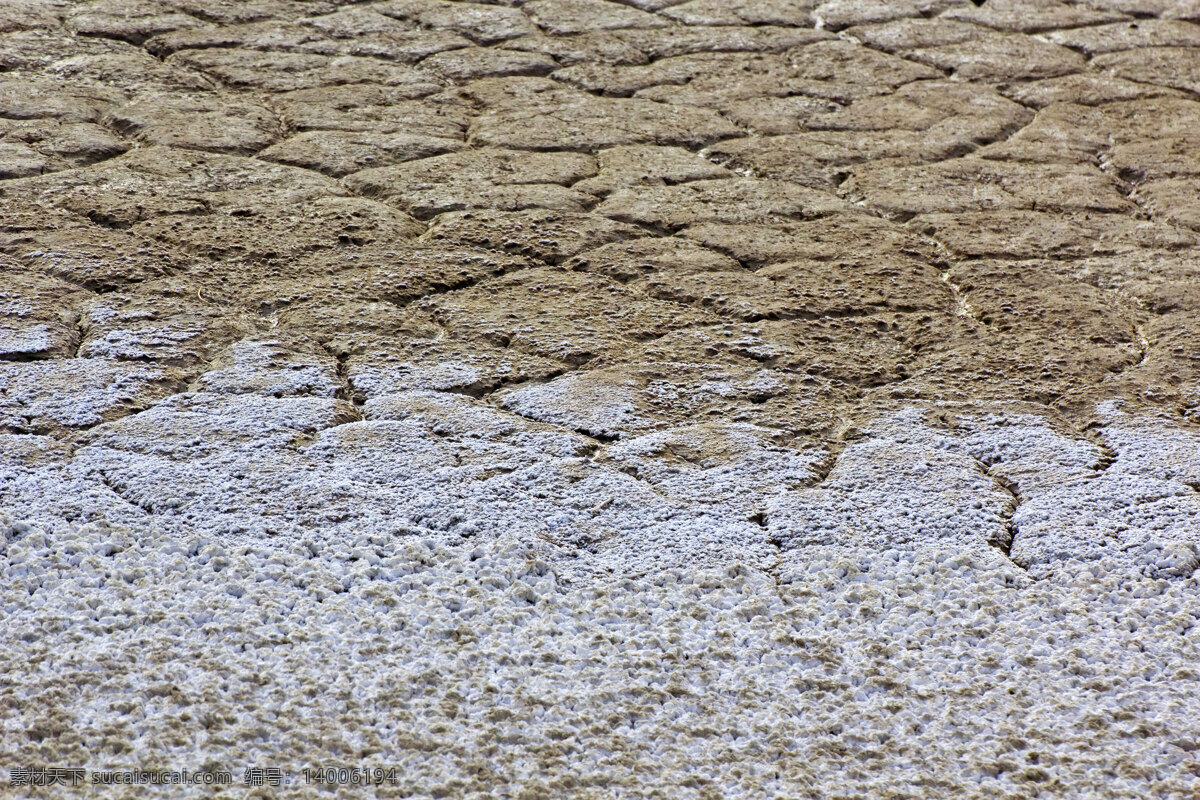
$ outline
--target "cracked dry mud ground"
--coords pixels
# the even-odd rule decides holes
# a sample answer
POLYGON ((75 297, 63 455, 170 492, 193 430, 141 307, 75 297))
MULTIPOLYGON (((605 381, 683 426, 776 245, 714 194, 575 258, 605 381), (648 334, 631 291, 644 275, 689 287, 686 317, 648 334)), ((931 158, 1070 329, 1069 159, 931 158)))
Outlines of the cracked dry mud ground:
MULTIPOLYGON (((0 768, 51 766, 291 770, 290 787, 173 787, 162 796, 361 797, 364 788, 304 785, 303 766, 397 767, 399 781, 369 790, 381 798, 1200 798, 1200 5, 1186 0, 516 0, 493 4, 428 0, 5 0, 0 22, 0 768)), ((8 785, 9 797, 61 797, 72 789, 8 785)), ((143 797, 146 788, 86 787, 86 796, 143 797)))

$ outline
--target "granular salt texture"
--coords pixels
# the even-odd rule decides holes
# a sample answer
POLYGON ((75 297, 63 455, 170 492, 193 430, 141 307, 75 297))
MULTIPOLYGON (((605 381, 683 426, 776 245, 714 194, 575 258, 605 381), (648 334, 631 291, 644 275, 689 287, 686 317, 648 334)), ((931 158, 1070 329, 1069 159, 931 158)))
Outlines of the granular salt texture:
POLYGON ((863 429, 863 440, 847 445, 820 486, 798 490, 773 500, 768 511, 772 536, 788 549, 822 545, 898 547, 934 543, 971 549, 993 544, 1040 578, 1052 575, 1071 563, 1095 561, 1149 575, 1188 576, 1200 565, 1200 498, 1194 486, 1200 473, 1200 442, 1193 431, 1165 420, 1131 417, 1108 409, 1096 441, 1055 430, 1048 416, 1010 410, 982 414, 964 409, 934 411, 933 416, 954 421, 949 426, 930 427, 931 416, 914 407, 895 414, 878 417, 863 429))
POLYGON ((210 369, 193 384, 194 390, 228 394, 256 393, 277 397, 299 395, 313 395, 321 397, 335 397, 341 388, 334 359, 326 353, 312 350, 296 352, 279 340, 241 341, 210 362, 210 369))
MULTIPOLYGON (((639 424, 619 423, 635 435, 608 444, 555 424, 532 420, 469 396, 431 391, 407 391, 375 397, 360 408, 334 397, 336 373, 328 356, 270 356, 269 344, 236 347, 231 366, 212 370, 200 383, 219 392, 181 392, 147 410, 82 432, 63 456, 56 441, 46 436, 17 437, 24 448, 47 455, 4 461, 3 508, 57 530, 62 524, 95 521, 148 525, 178 537, 198 534, 239 542, 264 536, 332 541, 364 535, 422 535, 447 544, 517 534, 571 560, 565 571, 633 576, 673 567, 723 564, 734 558, 768 570, 782 551, 826 546, 906 549, 932 545, 965 552, 996 547, 1038 577, 1051 576, 1071 562, 1096 560, 1150 575, 1187 577, 1198 565, 1200 509, 1194 432, 1150 418, 1112 416, 1093 440, 1025 410, 908 409, 867 422, 839 452, 789 442, 782 431, 749 423, 695 423, 645 416, 639 424), (247 379, 237 364, 266 359, 247 379)), ((545 398, 560 379, 510 394, 509 398, 545 398)), ((719 400, 722 382, 708 379, 694 394, 719 400)), ((655 414, 650 385, 629 396, 655 414)))
MULTIPOLYGON (((465 396, 427 391, 404 392, 371 399, 360 409, 334 397, 266 394, 236 383, 236 366, 212 371, 206 385, 225 391, 178 393, 146 411, 88 431, 66 455, 1 463, 9 480, 0 489, 2 507, 55 528, 65 522, 94 521, 148 525, 177 537, 199 534, 230 542, 276 537, 336 541, 363 535, 422 535, 450 543, 517 533, 563 553, 585 555, 572 570, 584 574, 596 570, 627 575, 687 564, 721 564, 732 552, 765 568, 775 557, 765 529, 751 519, 767 488, 730 490, 738 474, 763 482, 769 475, 753 477, 754 466, 776 457, 773 474, 788 485, 804 482, 814 456, 763 443, 713 465, 660 487, 621 469, 620 458, 607 463, 591 458, 600 444, 584 435, 532 421, 465 396), (698 498, 696 494, 719 488, 725 486, 723 498, 698 498)), ((749 443, 770 433, 746 427, 731 444, 749 443)), ((29 437, 29 447, 58 445, 46 437, 29 437)), ((695 432, 669 434, 680 448, 695 432)), ((712 432, 698 442, 720 440, 712 432)), ((256 373, 266 382, 271 370, 256 373)), ((652 452, 640 458, 651 466, 652 452)))
MULTIPOLYGON (((937 547, 913 549, 817 548, 785 554, 776 580, 733 559, 724 568, 673 568, 644 578, 564 579, 560 566, 511 536, 460 548, 375 534, 335 542, 226 543, 202 536, 181 540, 141 528, 89 525, 54 532, 9 519, 3 522, 2 592, 7 615, 0 650, 8 700, 0 710, 9 763, 72 763, 95 769, 150 764, 241 769, 257 763, 297 771, 311 765, 396 766, 401 782, 377 789, 376 797, 642 797, 664 790, 681 798, 983 797, 1082 796, 1190 798, 1200 787, 1200 725, 1192 702, 1200 691, 1200 594, 1195 576, 1171 581, 1106 572, 1101 561, 1052 581, 1035 581, 997 552, 961 553, 937 547)), ((273 791, 276 797, 313 797, 303 783, 273 791)), ((135 797, 131 789, 95 789, 88 796, 135 797)), ((201 787, 177 787, 172 797, 213 796, 201 787)), ((61 796, 60 788, 29 789, 28 797, 61 796)), ((362 796, 359 786, 330 796, 362 796)))
POLYGON ((1200 438, 1195 431, 1166 419, 1129 417, 1111 402, 1100 405, 1101 417, 1108 424, 1100 429, 1100 438, 1112 454, 1110 463, 1104 462, 1102 471, 1078 481, 1066 482, 1032 494, 1028 503, 1013 517, 1021 532, 1013 557, 1030 563, 1069 559, 1087 561, 1098 559, 1126 562, 1152 574, 1187 576, 1200 567, 1200 438))
POLYGON ((149 405, 170 393, 172 374, 168 371, 134 363, 116 362, 105 359, 75 358, 62 363, 53 361, 0 362, 0 428, 18 432, 42 432, 57 428, 81 428, 88 427, 149 405))

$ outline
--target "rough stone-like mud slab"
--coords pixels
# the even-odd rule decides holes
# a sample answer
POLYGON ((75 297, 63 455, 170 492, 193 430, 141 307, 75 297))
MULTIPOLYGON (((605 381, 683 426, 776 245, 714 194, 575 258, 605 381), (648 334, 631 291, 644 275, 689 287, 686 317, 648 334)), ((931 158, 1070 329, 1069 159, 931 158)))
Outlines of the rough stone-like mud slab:
POLYGON ((1200 798, 1200 7, 1166 0, 365 0, 6 0, 0 13, 0 677, 0 796, 143 798, 146 786, 35 786, 41 768, 228 770, 232 786, 171 786, 169 797, 660 798, 1200 798), (379 787, 312 783, 321 766, 384 770, 379 787), (243 784, 252 766, 291 774, 281 786, 243 784))

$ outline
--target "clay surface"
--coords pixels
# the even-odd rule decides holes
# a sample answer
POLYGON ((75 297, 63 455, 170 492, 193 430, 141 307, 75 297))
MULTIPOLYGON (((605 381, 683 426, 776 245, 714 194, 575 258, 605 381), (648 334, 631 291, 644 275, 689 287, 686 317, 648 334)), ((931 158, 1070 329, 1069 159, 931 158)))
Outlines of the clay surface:
MULTIPOLYGON (((1198 798, 1200 786, 1200 60, 1200 6, 1165 0, 86 0, 8 0, 0 4, 0 753, 0 796, 60 798, 64 788, 17 783, 20 768, 231 770, 232 786, 174 786, 176 797, 361 797, 365 787, 315 785, 302 770, 328 766, 396 769, 373 796, 431 798, 1198 798), (292 783, 259 789, 241 783, 249 766, 282 768, 292 783)), ((90 797, 141 798, 145 786, 88 786, 90 797)))

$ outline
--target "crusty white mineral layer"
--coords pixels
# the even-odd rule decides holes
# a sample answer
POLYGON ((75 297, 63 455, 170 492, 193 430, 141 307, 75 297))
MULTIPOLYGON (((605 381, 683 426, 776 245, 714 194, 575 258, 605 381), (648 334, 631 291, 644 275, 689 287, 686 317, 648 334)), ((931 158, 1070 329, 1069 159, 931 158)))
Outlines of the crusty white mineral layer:
MULTIPOLYGON (((848 430, 840 451, 797 447, 757 424, 701 421, 602 442, 543 419, 535 402, 518 414, 466 396, 426 391, 387 393, 358 408, 331 395, 330 363, 297 370, 266 348, 247 348, 195 389, 82 433, 73 444, 35 434, 0 435, 0 676, 1 766, 227 769, 240 779, 247 766, 281 767, 302 783, 305 766, 396 767, 399 783, 378 789, 377 797, 550 798, 1196 798, 1200 793, 1200 595, 1196 568, 1200 538, 1200 448, 1191 428, 1104 405, 1091 437, 1021 408, 911 407, 848 430), (238 363, 261 362, 248 384, 238 363)), ((361 796, 362 788, 322 789, 295 783, 270 797, 361 796)), ((144 790, 111 788, 89 795, 138 798, 144 790)), ((182 787, 170 796, 213 796, 210 788, 182 787)), ((247 797, 240 783, 220 796, 247 797)))
MULTIPOLYGON (((548 562, 516 535, 459 548, 384 534, 337 542, 231 544, 97 524, 53 530, 10 521, 3 525, 0 721, 5 765, 229 769, 238 785, 221 795, 200 787, 170 788, 171 797, 370 797, 361 787, 324 791, 302 784, 304 766, 396 766, 399 781, 374 792, 377 797, 666 798, 1195 798, 1200 790, 1200 588, 1196 578, 1156 579, 1076 563, 1053 580, 1035 580, 994 550, 814 548, 784 554, 773 576, 731 560, 724 568, 673 568, 638 579, 569 577, 569 563, 548 562), (257 795, 239 784, 246 766, 289 769, 297 784, 257 795)), ((144 797, 145 788, 89 789, 87 797, 144 797)), ((59 787, 26 796, 64 797, 59 787)))

